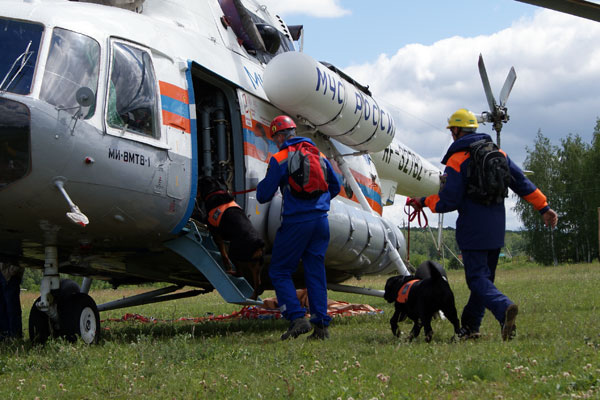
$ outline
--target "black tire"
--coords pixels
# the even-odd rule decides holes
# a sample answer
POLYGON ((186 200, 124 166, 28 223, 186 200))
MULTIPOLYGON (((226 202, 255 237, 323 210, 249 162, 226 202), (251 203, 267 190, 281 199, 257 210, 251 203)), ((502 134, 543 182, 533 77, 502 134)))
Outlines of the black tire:
POLYGON ((75 342, 79 336, 86 344, 98 344, 101 331, 99 313, 96 305, 94 301, 89 295, 82 293, 76 293, 61 301, 58 305, 58 310, 60 319, 61 333, 68 341, 75 342))
POLYGON ((67 298, 77 293, 80 293, 80 288, 78 284, 74 281, 69 279, 60 279, 60 286, 56 295, 58 301, 60 302, 60 299, 67 298))
POLYGON ((29 317, 29 338, 32 344, 45 344, 51 334, 50 323, 48 316, 37 308, 36 303, 40 300, 39 296, 34 302, 31 309, 29 317))

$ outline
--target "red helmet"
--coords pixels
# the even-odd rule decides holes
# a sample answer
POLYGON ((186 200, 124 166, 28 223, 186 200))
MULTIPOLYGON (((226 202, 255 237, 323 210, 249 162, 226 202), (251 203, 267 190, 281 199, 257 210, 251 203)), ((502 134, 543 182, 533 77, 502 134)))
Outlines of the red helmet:
POLYGON ((283 130, 296 128, 296 124, 294 122, 289 116, 285 115, 281 115, 274 118, 271 123, 270 127, 271 135, 275 135, 278 132, 283 130))

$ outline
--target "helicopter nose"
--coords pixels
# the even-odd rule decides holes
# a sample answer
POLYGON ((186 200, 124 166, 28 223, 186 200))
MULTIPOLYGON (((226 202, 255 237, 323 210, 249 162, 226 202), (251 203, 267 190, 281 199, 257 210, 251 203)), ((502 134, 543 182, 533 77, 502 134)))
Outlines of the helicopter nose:
POLYGON ((24 177, 29 174, 31 168, 30 151, 30 112, 27 106, 19 102, 10 99, 0 98, 0 189, 24 177))

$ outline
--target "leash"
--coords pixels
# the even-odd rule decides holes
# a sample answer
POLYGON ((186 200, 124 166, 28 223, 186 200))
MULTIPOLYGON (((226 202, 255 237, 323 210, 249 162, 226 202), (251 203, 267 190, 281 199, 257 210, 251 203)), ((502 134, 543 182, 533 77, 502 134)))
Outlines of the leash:
POLYGON ((404 212, 408 215, 408 219, 409 223, 413 221, 416 217, 420 228, 424 228, 428 226, 428 219, 425 213, 420 206, 415 207, 414 202, 411 198, 407 198, 407 200, 404 208, 404 212), (414 210, 411 213, 410 208, 412 206, 414 210), (424 224, 421 220, 421 215, 423 216, 424 224))
POLYGON ((427 217, 425 213, 420 206, 416 207, 414 201, 408 196, 404 207, 404 211, 408 218, 407 241, 407 262, 410 263, 410 222, 417 218, 419 226, 423 228, 428 226, 428 221, 427 217), (425 225, 423 226, 421 219, 422 214, 424 219, 425 225), (414 210, 411 213, 410 209, 412 206, 414 210))
MULTIPOLYGON (((218 194, 224 194, 228 192, 224 190, 218 190, 207 195, 204 201, 208 200, 211 197, 218 194)), ((256 190, 256 188, 252 188, 252 189, 245 190, 243 191, 231 192, 232 195, 236 195, 248 193, 256 190)))
POLYGON ((232 192, 233 195, 236 195, 248 193, 256 190, 256 188, 252 188, 252 189, 243 190, 243 191, 232 192))

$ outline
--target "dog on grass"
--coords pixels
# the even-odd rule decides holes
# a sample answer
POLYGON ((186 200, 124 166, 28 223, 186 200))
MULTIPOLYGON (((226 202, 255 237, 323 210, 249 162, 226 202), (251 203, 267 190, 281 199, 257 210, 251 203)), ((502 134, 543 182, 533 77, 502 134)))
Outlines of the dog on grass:
POLYGON ((202 177, 199 182, 199 198, 204 204, 206 212, 205 221, 221 254, 222 260, 227 273, 236 276, 243 276, 254 288, 251 298, 256 300, 263 291, 261 283, 261 272, 263 264, 263 255, 265 243, 251 223, 244 211, 235 202, 225 183, 220 179, 212 177, 202 177), (226 249, 225 241, 229 241, 229 250, 226 249), (232 269, 232 262, 236 269, 232 269))
POLYGON ((391 329, 394 335, 400 336, 398 322, 404 321, 408 316, 414 323, 408 339, 411 340, 417 337, 424 326, 425 333, 425 342, 431 342, 433 335, 431 321, 435 314, 441 310, 449 321, 453 324, 455 335, 459 334, 460 326, 455 305, 454 295, 443 272, 443 268, 432 261, 428 261, 419 268, 424 270, 419 275, 426 276, 422 279, 415 275, 390 277, 387 281, 385 287, 384 299, 390 303, 395 303, 395 311, 390 320, 391 329))

